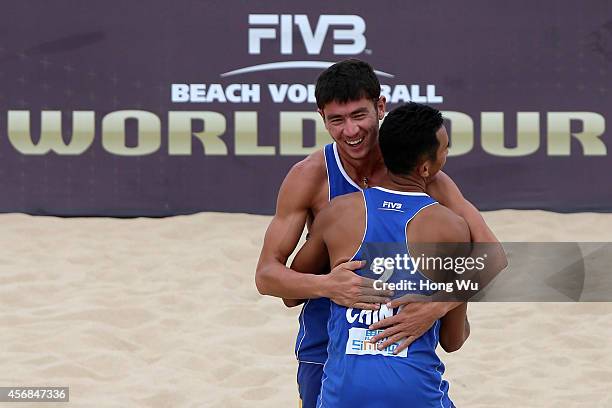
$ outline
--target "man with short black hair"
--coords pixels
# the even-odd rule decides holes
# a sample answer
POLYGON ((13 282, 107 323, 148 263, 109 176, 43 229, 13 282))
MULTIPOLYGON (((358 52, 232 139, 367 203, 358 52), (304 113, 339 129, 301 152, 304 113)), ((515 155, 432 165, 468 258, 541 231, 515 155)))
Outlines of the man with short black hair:
MULTIPOLYGON (((379 186, 338 197, 319 213, 311 229, 311 237, 299 251, 290 267, 294 270, 309 273, 326 270, 328 264, 334 267, 348 258, 352 261, 366 260, 357 274, 363 277, 377 277, 370 269, 374 259, 406 259, 408 264, 391 272, 396 283, 412 282, 417 289, 421 282, 429 281, 429 274, 441 271, 416 268, 412 262, 409 249, 416 243, 469 243, 470 233, 466 221, 424 193, 427 179, 436 175, 444 165, 448 151, 448 138, 439 110, 412 102, 391 111, 380 129, 380 148, 389 173, 379 186)), ((382 331, 372 330, 370 326, 400 313, 400 308, 390 308, 383 304, 378 311, 342 306, 332 302, 328 325, 329 345, 317 407, 351 408, 356 407, 453 407, 448 394, 449 383, 442 379, 444 365, 435 353, 438 342, 448 352, 457 351, 470 334, 466 314, 467 304, 462 304, 435 321, 433 326, 409 345, 401 344, 403 334, 397 334, 375 341, 382 331)), ((443 252, 435 255, 447 260, 457 254, 443 252)), ((422 256, 431 257, 434 253, 427 250, 422 256)), ((422 296, 423 291, 416 289, 411 292, 422 296)))

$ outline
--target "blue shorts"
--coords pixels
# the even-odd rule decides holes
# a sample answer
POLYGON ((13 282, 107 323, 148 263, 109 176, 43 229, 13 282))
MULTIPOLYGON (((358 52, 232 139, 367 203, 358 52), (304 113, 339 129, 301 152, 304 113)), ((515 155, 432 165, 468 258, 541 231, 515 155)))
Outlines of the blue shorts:
POLYGON ((320 392, 323 369, 323 364, 307 363, 299 362, 297 376, 299 395, 301 402, 301 408, 315 408, 316 406, 318 396, 320 392))

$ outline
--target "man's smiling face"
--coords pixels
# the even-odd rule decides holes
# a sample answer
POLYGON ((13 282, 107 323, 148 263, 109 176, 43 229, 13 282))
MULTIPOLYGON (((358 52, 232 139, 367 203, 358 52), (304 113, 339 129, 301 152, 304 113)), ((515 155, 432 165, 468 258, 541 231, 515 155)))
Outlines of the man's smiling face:
POLYGON ((325 105, 323 109, 319 110, 324 119, 326 128, 332 137, 337 143, 339 149, 345 157, 349 157, 353 159, 361 159, 367 156, 377 145, 379 122, 384 116, 385 102, 384 98, 373 100, 365 98, 344 103, 333 101, 325 105))

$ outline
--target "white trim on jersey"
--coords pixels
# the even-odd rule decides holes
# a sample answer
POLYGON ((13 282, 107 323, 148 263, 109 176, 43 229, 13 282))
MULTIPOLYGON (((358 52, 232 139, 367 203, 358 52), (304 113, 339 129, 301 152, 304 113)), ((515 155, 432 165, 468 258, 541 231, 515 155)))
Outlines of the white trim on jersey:
POLYGON ((362 248, 363 244, 364 244, 368 229, 368 210, 367 201, 365 196, 365 192, 363 190, 361 191, 364 203, 365 213, 365 226, 363 236, 360 244, 353 256, 349 259, 352 261, 362 248))
POLYGON ((329 168, 328 169, 329 164, 327 160, 327 157, 326 150, 324 147, 323 151, 325 163, 326 172, 328 184, 328 202, 331 201, 331 185, 330 181, 329 168))
POLYGON ((300 361, 300 357, 299 355, 302 343, 306 336, 307 329, 306 331, 305 317, 304 317, 306 309, 310 301, 310 299, 308 299, 304 305, 302 309, 301 317, 302 321, 302 327, 304 328, 304 332, 302 337, 297 347, 296 354, 296 358, 299 362, 300 361))
MULTIPOLYGON (((443 364, 440 358, 436 355, 439 361, 439 363, 435 368, 436 373, 439 374, 440 378, 440 383, 438 389, 442 395, 441 394, 440 400, 440 404, 441 408, 445 408, 443 404, 443 399, 445 395, 443 391, 441 389, 443 382, 443 373, 438 370, 441 365, 443 364)), ((439 334, 438 334, 440 329, 439 326, 440 319, 439 319, 435 321, 434 332, 434 336, 436 347, 439 342, 439 334)), ((449 407, 449 408, 452 407, 452 402, 449 407)))
POLYGON ((336 143, 335 141, 333 144, 334 155, 336 160, 336 163, 341 173, 344 177, 349 183, 360 191, 362 191, 362 188, 357 185, 348 175, 343 167, 339 157, 339 156, 336 143))
POLYGON ((388 193, 403 195, 410 196, 429 196, 429 195, 423 192, 409 192, 397 191, 388 189, 381 187, 371 187, 388 193))

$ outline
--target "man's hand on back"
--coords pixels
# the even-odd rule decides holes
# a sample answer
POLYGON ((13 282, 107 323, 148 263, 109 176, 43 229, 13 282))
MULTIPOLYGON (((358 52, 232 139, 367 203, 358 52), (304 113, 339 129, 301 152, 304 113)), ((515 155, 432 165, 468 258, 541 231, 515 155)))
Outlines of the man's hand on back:
POLYGON ((351 261, 341 263, 332 269, 330 273, 324 276, 323 294, 337 304, 342 306, 362 309, 375 310, 380 308, 380 304, 385 304, 389 301, 394 292, 386 290, 378 290, 373 287, 374 280, 362 277, 354 272, 365 265, 365 261, 351 261))
POLYGON ((431 328, 434 322, 444 316, 447 312, 462 303, 459 302, 449 302, 445 303, 437 302, 418 302, 406 303, 400 298, 390 302, 390 307, 397 307, 403 304, 403 308, 394 316, 379 321, 373 324, 369 327, 371 330, 386 329, 372 338, 369 342, 374 343, 387 337, 387 340, 380 345, 378 349, 383 349, 392 344, 403 340, 394 352, 396 354, 407 348, 411 343, 420 337, 431 328))

